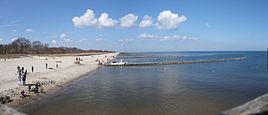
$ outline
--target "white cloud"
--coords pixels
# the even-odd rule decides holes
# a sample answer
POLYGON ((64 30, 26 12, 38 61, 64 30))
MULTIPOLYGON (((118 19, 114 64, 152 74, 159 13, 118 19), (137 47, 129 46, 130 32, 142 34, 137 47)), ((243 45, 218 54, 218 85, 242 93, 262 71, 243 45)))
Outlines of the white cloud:
POLYGON ((139 35, 138 38, 145 39, 155 39, 157 37, 154 35, 146 33, 143 33, 139 35))
POLYGON ((68 42, 74 41, 71 39, 69 39, 67 34, 63 33, 59 35, 61 36, 60 37, 63 41, 68 42))
POLYGON ((57 45, 57 41, 53 39, 51 42, 51 46, 54 47, 58 46, 57 45))
POLYGON ((138 16, 136 16, 133 14, 128 14, 126 15, 121 18, 120 19, 120 26, 123 27, 127 27, 125 28, 132 27, 135 25, 135 24, 138 18, 138 16))
POLYGON ((93 11, 89 9, 82 15, 83 16, 77 17, 79 16, 73 17, 72 21, 75 27, 83 28, 84 27, 112 27, 116 26, 116 25, 118 21, 111 18, 109 18, 109 14, 107 13, 102 13, 98 19, 95 16, 95 15, 94 11, 93 11))
POLYGON ((12 30, 14 34, 15 33, 18 31, 15 29, 12 30))
POLYGON ((162 11, 159 15, 157 19, 157 21, 156 25, 158 29, 174 29, 178 27, 181 23, 187 20, 186 16, 183 15, 179 16, 179 15, 168 10, 163 10, 165 11, 162 11))
POLYGON ((105 40, 102 38, 98 38, 97 37, 96 42, 101 42, 105 40))
POLYGON ((160 37, 160 41, 170 41, 183 40, 196 40, 199 38, 187 36, 183 35, 185 36, 177 35, 173 35, 171 36, 165 36, 161 38, 160 37))
POLYGON ((0 38, 0 44, 2 44, 4 40, 3 38, 0 38))
MULTIPOLYGON (((138 16, 137 16, 132 13, 127 14, 122 17, 118 20, 110 18, 108 13, 101 13, 100 17, 98 19, 96 16, 93 10, 89 9, 87 9, 87 10, 84 14, 80 16, 76 16, 72 18, 72 21, 75 27, 81 28, 86 27, 93 27, 97 28, 108 27, 114 27, 118 25, 119 26, 125 28, 136 26, 136 23, 138 19, 138 16)), ((157 18, 157 22, 154 24, 153 19, 151 16, 145 15, 138 25, 139 27, 144 28, 149 27, 155 25, 158 29, 175 29, 183 22, 187 21, 187 17, 183 15, 179 15, 168 10, 163 10, 165 11, 160 12, 157 18)))
POLYGON ((12 42, 18 39, 17 37, 14 37, 11 39, 11 43, 12 42))
POLYGON ((66 42, 70 42, 74 40, 67 38, 63 38, 62 40, 66 42))
POLYGON ((172 36, 165 36, 161 38, 160 37, 160 41, 173 41, 181 39, 181 36, 179 35, 174 35, 172 36))
POLYGON ((117 41, 122 42, 127 42, 134 41, 134 39, 128 38, 126 39, 120 39, 117 41))
POLYGON ((98 20, 99 21, 98 26, 101 27, 113 27, 117 24, 117 20, 113 20, 112 18, 109 18, 109 14, 105 13, 102 13, 98 20))
POLYGON ((61 35, 60 33, 60 38, 63 39, 67 37, 67 34, 63 33, 61 35))
POLYGON ((73 17, 72 22, 73 22, 75 27, 79 27, 80 28, 85 27, 94 26, 96 25, 98 20, 95 18, 95 15, 93 11, 89 9, 88 9, 85 14, 79 17, 75 16, 77 17, 73 17))
POLYGON ((28 33, 33 31, 33 29, 29 28, 24 30, 26 31, 24 32, 28 33))
POLYGON ((87 40, 88 39, 81 39, 76 42, 80 43, 87 40))
POLYGON ((184 40, 198 40, 200 38, 187 36, 182 36, 181 39, 184 40))
POLYGON ((183 35, 173 35, 159 36, 151 34, 145 33, 143 33, 139 35, 138 38, 143 39, 159 40, 162 41, 171 41, 186 40, 197 40, 200 38, 194 37, 183 35))
POLYGON ((140 22, 139 27, 143 28, 148 27, 153 25, 152 17, 146 15, 142 18, 144 19, 140 22))
POLYGON ((56 40, 52 40, 51 42, 52 44, 56 44, 58 42, 56 40))

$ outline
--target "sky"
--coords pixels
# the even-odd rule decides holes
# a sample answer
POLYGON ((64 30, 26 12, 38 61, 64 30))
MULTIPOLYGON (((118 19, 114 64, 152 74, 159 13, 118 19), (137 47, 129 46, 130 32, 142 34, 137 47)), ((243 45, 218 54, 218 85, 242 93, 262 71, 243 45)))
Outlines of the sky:
POLYGON ((36 40, 48 43, 51 47, 58 46, 76 47, 84 49, 96 49, 135 52, 166 51, 263 51, 267 49, 268 45, 268 0, 145 0, 66 0, 0 0, 0 44, 6 44, 11 42, 19 37, 24 37, 33 41, 36 40))

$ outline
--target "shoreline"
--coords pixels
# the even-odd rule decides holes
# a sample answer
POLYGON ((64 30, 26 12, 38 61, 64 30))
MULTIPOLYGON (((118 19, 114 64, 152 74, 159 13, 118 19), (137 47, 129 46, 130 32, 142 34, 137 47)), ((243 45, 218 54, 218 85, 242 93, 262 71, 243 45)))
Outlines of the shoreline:
POLYGON ((49 62, 46 60, 36 59, 36 57, 30 57, 32 58, 27 57, 12 59, 5 61, 0 60, 0 66, 7 66, 6 71, 11 72, 16 71, 16 66, 14 66, 14 63, 19 62, 26 68, 33 63, 38 66, 35 68, 42 67, 44 62, 49 63, 51 60, 56 63, 56 60, 61 60, 60 67, 62 68, 49 70, 41 69, 34 73, 29 73, 27 80, 27 84, 32 83, 40 82, 44 89, 45 93, 39 93, 38 95, 32 92, 28 92, 28 86, 19 86, 17 83, 16 75, 12 74, 6 76, 4 75, 0 76, 0 82, 1 86, 3 86, 0 90, 0 96, 6 95, 11 97, 12 102, 5 104, 16 109, 17 110, 29 104, 34 104, 34 103, 58 92, 67 87, 74 82, 86 76, 100 67, 96 60, 97 59, 106 62, 110 60, 115 58, 119 53, 109 53, 107 54, 99 54, 87 56, 79 56, 84 60, 79 64, 74 63, 75 56, 65 56, 57 57, 59 56, 52 57, 48 57, 49 62), (19 97, 22 90, 25 91, 27 96, 24 98, 19 97), (14 79, 9 80, 10 77, 14 79), (14 70, 10 70, 10 68, 13 69, 14 70))
POLYGON ((20 105, 17 103, 13 105, 8 105, 11 107, 19 111, 20 111, 24 110, 20 108, 24 108, 22 107, 32 104, 38 104, 39 101, 44 100, 49 97, 55 95, 56 95, 61 92, 63 91, 74 83, 81 80, 82 79, 87 76, 91 74, 92 73, 93 73, 98 69, 101 67, 97 67, 97 68, 92 70, 87 73, 82 75, 82 73, 80 76, 73 79, 69 81, 68 81, 65 83, 60 87, 58 86, 52 87, 49 89, 47 89, 47 93, 43 93, 41 97, 36 95, 35 94, 32 98, 34 99, 28 100, 22 100, 18 101, 21 103, 22 102, 28 101, 28 102, 22 105, 20 105))

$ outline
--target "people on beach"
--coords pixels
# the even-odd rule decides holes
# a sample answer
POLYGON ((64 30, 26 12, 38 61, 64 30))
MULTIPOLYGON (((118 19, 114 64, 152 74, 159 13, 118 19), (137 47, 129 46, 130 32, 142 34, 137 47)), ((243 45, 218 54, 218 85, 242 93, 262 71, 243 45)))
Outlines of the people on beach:
POLYGON ((39 93, 39 89, 40 83, 38 81, 35 85, 35 88, 34 93, 39 93))
POLYGON ((20 69, 19 69, 17 74, 18 76, 18 85, 22 85, 21 84, 22 73, 20 69))
POLYGON ((31 67, 32 73, 34 72, 34 66, 31 67))
POLYGON ((56 68, 58 68, 58 64, 56 64, 56 68))
POLYGON ((17 74, 18 74, 20 70, 20 66, 17 66, 17 74))
POLYGON ((18 81, 18 85, 25 85, 26 81, 27 70, 24 71, 24 67, 19 68, 21 67, 19 66, 17 66, 17 73, 18 81))
POLYGON ((10 96, 8 96, 4 95, 6 96, 1 96, 0 99, 0 103, 3 104, 8 103, 12 101, 10 98, 10 96))
POLYGON ((19 97, 24 98, 26 97, 26 95, 25 91, 21 91, 21 96, 19 97))
POLYGON ((48 64, 46 62, 46 69, 48 69, 48 64))
POLYGON ((25 85, 26 85, 26 80, 27 74, 27 70, 25 70, 25 71, 22 78, 22 84, 25 85))
POLYGON ((24 67, 22 67, 21 70, 22 73, 24 73, 24 67))

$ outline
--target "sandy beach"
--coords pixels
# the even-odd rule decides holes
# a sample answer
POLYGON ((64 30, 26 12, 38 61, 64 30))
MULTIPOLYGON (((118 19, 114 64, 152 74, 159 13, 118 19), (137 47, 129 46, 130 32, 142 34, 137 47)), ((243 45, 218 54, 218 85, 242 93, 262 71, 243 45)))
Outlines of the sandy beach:
POLYGON ((0 96, 9 96, 13 102, 6 104, 12 107, 18 108, 26 104, 34 101, 40 99, 46 95, 51 94, 56 91, 58 91, 66 86, 70 82, 75 80, 85 75, 99 67, 98 62, 96 62, 97 59, 106 62, 114 58, 119 53, 110 53, 108 54, 103 54, 84 56, 79 56, 82 60, 79 64, 75 63, 77 56, 57 56, 53 55, 44 57, 45 56, 32 56, 10 59, 5 60, 3 59, 0 60, 0 68, 1 66, 0 73, 0 96), (44 88, 44 93, 41 93, 38 95, 32 92, 28 92, 28 86, 22 86, 18 85, 18 78, 16 74, 17 66, 24 67, 28 72, 26 83, 29 84, 34 84, 39 81, 42 85, 43 90, 44 88), (27 97, 22 99, 20 96, 20 91, 25 91, 27 96, 27 97), (30 71, 32 66, 34 67, 34 72, 30 71), (46 70, 46 63, 48 64, 48 68, 46 70), (58 68, 55 66, 58 65, 58 68))

